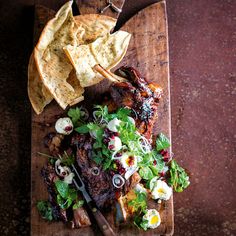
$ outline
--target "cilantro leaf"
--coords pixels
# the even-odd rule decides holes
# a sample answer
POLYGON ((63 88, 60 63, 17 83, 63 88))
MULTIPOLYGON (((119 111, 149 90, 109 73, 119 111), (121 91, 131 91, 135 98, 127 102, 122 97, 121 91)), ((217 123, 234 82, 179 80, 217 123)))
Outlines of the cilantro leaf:
POLYGON ((95 110, 96 117, 100 118, 104 120, 108 121, 110 117, 108 110, 108 107, 107 106, 97 105, 95 106, 96 112, 95 110))
POLYGON ((135 191, 136 197, 136 198, 130 201, 128 201, 128 206, 132 206, 134 211, 138 213, 144 213, 146 211, 147 207, 147 196, 146 192, 141 192, 135 191))
POLYGON ((181 192, 190 185, 189 177, 183 168, 179 166, 175 160, 172 160, 170 166, 170 178, 168 179, 168 183, 172 186, 175 192, 181 192))
POLYGON ((65 151, 63 155, 61 156, 59 155, 62 165, 63 164, 67 166, 69 166, 73 164, 74 164, 75 160, 75 156, 72 154, 73 155, 68 155, 66 151, 65 151))
POLYGON ((82 126, 75 128, 75 130, 76 132, 84 134, 84 133, 88 133, 90 129, 86 126, 88 125, 82 125, 82 126))
POLYGON ((131 110, 126 108, 119 108, 116 114, 118 119, 125 121, 127 121, 127 119, 131 112, 131 110))
POLYGON ((56 188, 58 193, 59 193, 62 198, 66 199, 68 197, 69 191, 69 185, 63 181, 59 180, 58 179, 55 183, 56 188))
POLYGON ((50 203, 48 202, 50 201, 38 201, 36 207, 37 205, 37 208, 42 218, 49 221, 55 220, 54 219, 52 208, 50 203))
POLYGON ((81 120, 82 116, 80 108, 76 107, 77 108, 70 108, 67 114, 71 119, 74 126, 75 127, 77 127, 78 121, 81 120))
POLYGON ((153 178, 154 176, 152 170, 151 171, 150 167, 146 166, 147 167, 141 167, 139 170, 139 174, 141 177, 142 178, 146 180, 149 180, 153 178))
POLYGON ((83 206, 84 202, 83 200, 80 200, 76 202, 73 206, 73 210, 77 209, 83 206))
POLYGON ((73 201, 71 201, 73 200, 69 198, 65 199, 58 194, 57 197, 57 202, 60 207, 60 208, 64 209, 68 209, 71 205, 73 201))
POLYGON ((66 209, 70 207, 72 205, 73 201, 75 201, 77 197, 77 191, 73 188, 72 188, 66 183, 60 180, 57 180, 55 183, 56 188, 58 193, 57 196, 57 202, 62 209, 66 209))
POLYGON ((144 220, 140 223, 139 227, 140 225, 140 228, 144 229, 146 231, 148 228, 148 220, 144 220))
POLYGON ((161 132, 158 136, 158 138, 156 140, 156 150, 159 151, 167 148, 170 147, 170 142, 168 138, 162 133, 161 132))

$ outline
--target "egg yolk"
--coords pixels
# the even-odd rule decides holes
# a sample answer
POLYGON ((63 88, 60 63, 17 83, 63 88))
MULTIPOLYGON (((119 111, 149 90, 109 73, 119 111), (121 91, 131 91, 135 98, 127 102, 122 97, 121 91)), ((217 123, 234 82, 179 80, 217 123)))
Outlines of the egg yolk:
POLYGON ((157 224, 159 221, 159 219, 157 215, 156 215, 152 217, 150 221, 150 224, 153 225, 157 224))
POLYGON ((132 166, 134 163, 134 157, 132 156, 130 156, 125 160, 127 165, 130 166, 132 166))
POLYGON ((162 188, 160 188, 156 191, 160 194, 165 194, 165 190, 162 188))

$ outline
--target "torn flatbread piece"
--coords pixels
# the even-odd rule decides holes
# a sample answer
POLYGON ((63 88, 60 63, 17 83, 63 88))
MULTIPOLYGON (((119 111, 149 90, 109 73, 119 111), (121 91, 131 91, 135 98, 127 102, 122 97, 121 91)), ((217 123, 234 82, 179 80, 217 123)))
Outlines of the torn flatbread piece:
POLYGON ((73 1, 69 1, 59 10, 54 18, 48 22, 44 29, 36 46, 34 52, 35 60, 41 79, 43 83, 61 107, 64 109, 77 98, 82 96, 84 90, 80 86, 78 80, 76 85, 77 90, 69 83, 68 78, 73 68, 70 62, 63 51, 63 46, 70 45, 77 46, 77 34, 78 28, 74 20, 71 7, 73 1))
POLYGON ((43 110, 46 105, 50 103, 53 99, 53 97, 51 94, 44 85, 41 80, 36 66, 33 54, 32 54, 29 61, 28 70, 28 95, 33 108, 36 113, 36 114, 40 114, 43 110))
POLYGON ((101 81, 105 77, 103 77, 93 70, 93 68, 96 64, 100 64, 104 69, 109 70, 117 65, 121 61, 125 54, 127 50, 129 43, 131 35, 127 32, 123 31, 117 31, 117 32, 100 37, 92 43, 85 45, 76 46, 68 45, 64 47, 65 52, 76 70, 76 74, 81 86, 86 87, 91 86, 101 81))
MULTIPOLYGON (((82 15, 74 17, 76 24, 84 29, 82 34, 77 33, 77 40, 82 44, 89 43, 95 41, 99 37, 106 35, 108 33, 115 27, 116 21, 114 18, 107 16, 95 14, 88 14, 86 15, 82 15)), ((33 108, 36 114, 40 114, 44 109, 46 105, 50 103, 53 99, 53 97, 49 91, 44 85, 41 79, 36 66, 33 55, 32 54, 29 61, 28 70, 28 95, 33 108)), ((80 86, 76 78, 75 72, 73 69, 67 79, 67 82, 72 85, 73 88, 80 93, 80 86)), ((83 96, 79 94, 69 105, 73 105, 83 100, 83 96)))
POLYGON ((77 35, 77 39, 79 40, 79 44, 88 44, 93 42, 94 41, 99 37, 103 36, 106 34, 111 32, 114 28, 116 24, 116 19, 113 18, 108 16, 96 14, 88 14, 84 15, 74 16, 77 25, 80 29, 80 30, 77 35))

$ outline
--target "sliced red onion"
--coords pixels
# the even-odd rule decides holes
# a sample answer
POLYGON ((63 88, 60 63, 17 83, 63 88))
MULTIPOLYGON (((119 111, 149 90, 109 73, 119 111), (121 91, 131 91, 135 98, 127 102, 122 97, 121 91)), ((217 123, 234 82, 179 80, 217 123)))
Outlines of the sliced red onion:
POLYGON ((80 109, 83 113, 84 111, 84 114, 82 114, 84 120, 87 120, 89 117, 89 113, 87 109, 81 106, 80 109))
POLYGON ((115 174, 112 179, 112 181, 113 185, 117 188, 121 188, 125 183, 125 179, 120 175, 119 174, 115 174))
POLYGON ((144 136, 140 136, 139 140, 140 142, 140 147, 144 154, 149 153, 151 150, 151 146, 149 142, 144 136))
POLYGON ((98 167, 92 167, 91 170, 92 174, 96 176, 98 176, 100 173, 100 171, 98 167))

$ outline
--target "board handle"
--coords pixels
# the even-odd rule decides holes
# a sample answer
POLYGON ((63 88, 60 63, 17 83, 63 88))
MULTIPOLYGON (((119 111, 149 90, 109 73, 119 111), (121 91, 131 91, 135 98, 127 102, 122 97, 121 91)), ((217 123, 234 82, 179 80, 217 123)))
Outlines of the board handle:
POLYGON ((92 201, 88 203, 88 205, 100 229, 104 236, 116 236, 116 235, 111 227, 109 223, 100 211, 96 206, 94 202, 92 201))

